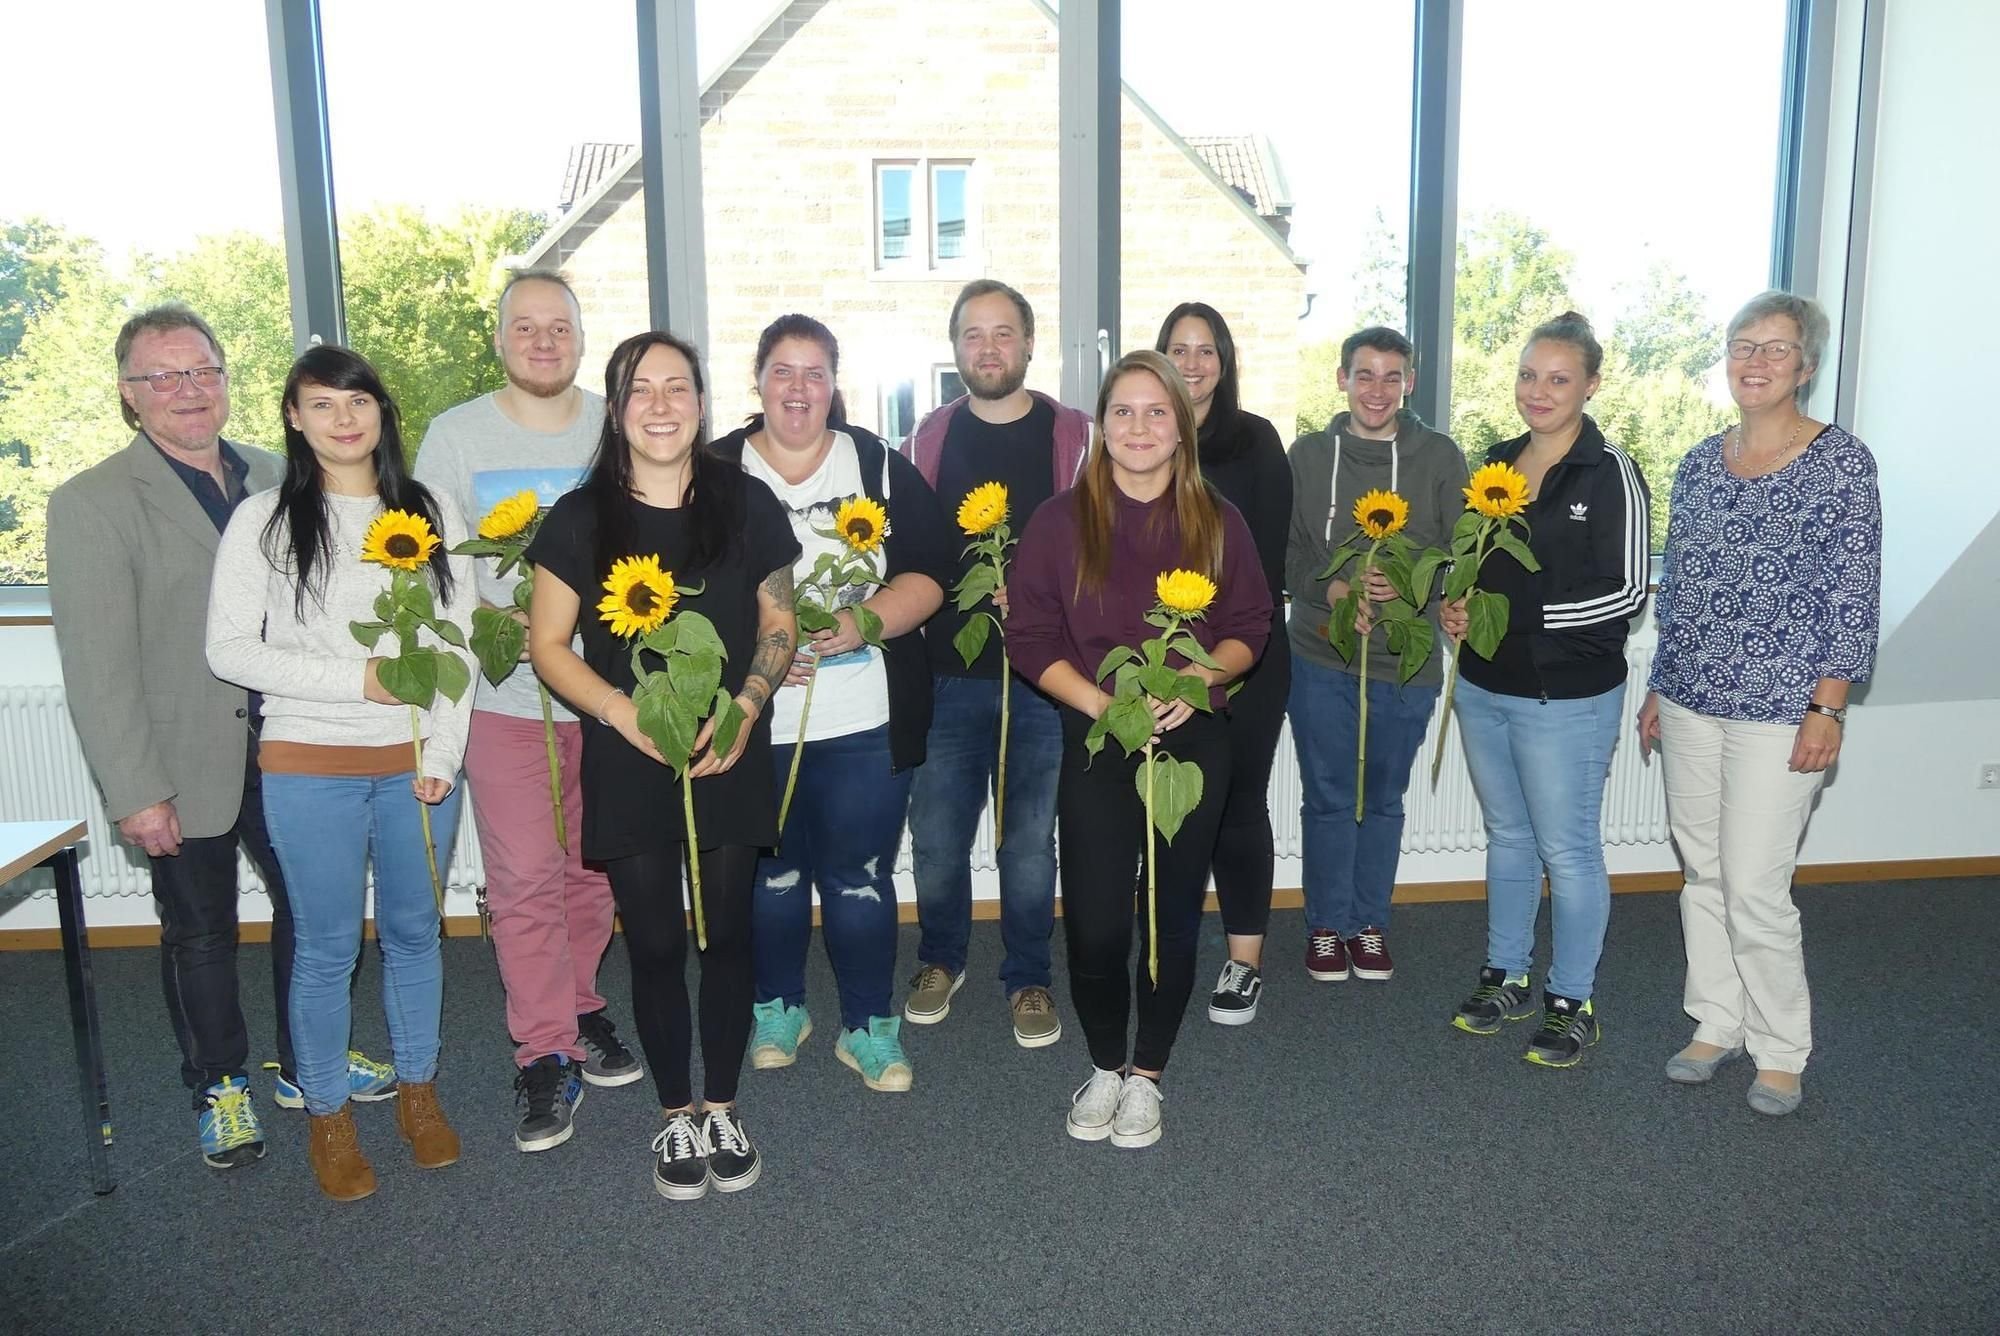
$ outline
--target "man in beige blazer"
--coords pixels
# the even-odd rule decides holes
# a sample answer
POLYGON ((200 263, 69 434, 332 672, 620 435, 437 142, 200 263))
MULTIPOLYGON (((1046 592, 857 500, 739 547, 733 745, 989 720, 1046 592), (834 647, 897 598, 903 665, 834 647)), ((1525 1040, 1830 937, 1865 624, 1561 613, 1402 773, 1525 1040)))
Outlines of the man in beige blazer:
POLYGON ((204 1159, 222 1170, 262 1158, 265 1144, 247 1093, 248 1035, 237 992, 238 849, 250 854, 270 891, 280 1100, 292 1070, 287 1008, 292 958, 292 919, 280 871, 265 831, 250 698, 210 673, 203 648, 211 572, 221 530, 243 496, 277 485, 285 465, 269 453, 222 440, 230 408, 225 357, 206 322, 183 305, 142 310, 122 327, 115 348, 123 417, 138 432, 128 447, 56 488, 48 507, 49 586, 68 703, 89 764, 122 837, 147 855, 160 923, 162 976, 168 1013, 183 1055, 182 1076, 193 1095, 204 1159))

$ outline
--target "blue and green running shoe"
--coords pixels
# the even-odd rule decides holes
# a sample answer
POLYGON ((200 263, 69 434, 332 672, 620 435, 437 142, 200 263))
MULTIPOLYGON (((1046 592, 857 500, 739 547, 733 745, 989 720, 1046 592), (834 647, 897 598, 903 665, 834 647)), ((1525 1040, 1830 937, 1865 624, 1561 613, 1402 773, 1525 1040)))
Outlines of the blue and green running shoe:
POLYGON ((265 1146, 260 1125, 252 1107, 247 1078, 226 1076, 222 1081, 207 1088, 202 1094, 199 1109, 198 1130, 203 1159, 209 1166, 219 1169, 231 1169, 263 1158, 265 1146))

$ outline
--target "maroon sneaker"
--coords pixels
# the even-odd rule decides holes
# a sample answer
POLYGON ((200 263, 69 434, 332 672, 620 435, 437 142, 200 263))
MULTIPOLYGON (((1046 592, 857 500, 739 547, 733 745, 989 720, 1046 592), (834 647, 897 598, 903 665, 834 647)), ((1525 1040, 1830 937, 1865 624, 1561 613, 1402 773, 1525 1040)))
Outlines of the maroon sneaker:
POLYGON ((1319 981, 1346 981, 1350 976, 1348 949, 1337 932, 1314 928, 1310 930, 1306 956, 1306 969, 1312 979, 1319 981))
POLYGON ((1393 962, 1386 948, 1385 937, 1382 929, 1370 925, 1346 941, 1345 946, 1355 977, 1365 980, 1386 981, 1393 976, 1393 962))

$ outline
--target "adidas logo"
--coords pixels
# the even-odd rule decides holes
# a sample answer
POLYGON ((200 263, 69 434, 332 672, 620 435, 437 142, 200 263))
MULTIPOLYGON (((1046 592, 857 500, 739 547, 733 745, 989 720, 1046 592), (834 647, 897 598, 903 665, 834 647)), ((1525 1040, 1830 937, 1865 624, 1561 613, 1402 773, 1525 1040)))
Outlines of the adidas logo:
POLYGON ((1588 504, 1579 502, 1571 505, 1569 509, 1569 518, 1574 521, 1583 522, 1587 520, 1588 504))

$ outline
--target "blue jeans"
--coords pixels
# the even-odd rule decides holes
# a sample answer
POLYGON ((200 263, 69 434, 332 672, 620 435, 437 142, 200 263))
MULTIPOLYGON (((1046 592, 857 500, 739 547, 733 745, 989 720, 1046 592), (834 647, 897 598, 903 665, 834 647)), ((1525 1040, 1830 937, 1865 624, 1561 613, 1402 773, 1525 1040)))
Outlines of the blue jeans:
POLYGON ((1608 924, 1610 896, 1600 825, 1603 793, 1622 715, 1624 683, 1596 697, 1550 701, 1491 693, 1461 679, 1455 699, 1468 766, 1487 829, 1488 965, 1514 975, 1526 973, 1531 966, 1544 865, 1550 885, 1552 962, 1545 989, 1556 996, 1589 1000, 1608 924))
MULTIPOLYGON (((266 825, 291 895, 295 934, 290 1014, 299 1085, 311 1114, 330 1115, 347 1103, 351 1028, 350 983, 360 947, 366 900, 366 874, 371 855, 375 872, 375 921, 384 964, 383 1005, 398 1078, 419 1083, 433 1080, 438 1066, 442 979, 440 927, 410 772, 379 778, 270 773, 263 779, 266 825)), ((461 790, 457 789, 430 811, 442 876, 456 830, 461 790)))
MULTIPOLYGON (((893 873, 905 819, 912 771, 892 772, 887 724, 867 731, 806 743, 791 807, 778 850, 758 862, 753 892, 752 939, 757 1001, 803 1005, 813 889, 820 894, 824 945, 836 978, 843 1029, 866 1029, 870 1017, 890 1017, 898 926, 893 873)), ((771 759, 780 793, 789 767, 792 745, 773 746, 771 759)))
MULTIPOLYGON (((1000 681, 939 675, 934 684, 934 709, 925 762, 915 772, 908 816, 920 927, 919 960, 961 974, 967 963, 972 901, 970 857, 978 821, 996 779, 1001 685, 1000 681)), ((1056 876, 1055 819, 1063 740, 1057 706, 1018 678, 1009 692, 1009 761, 1001 845, 997 853, 1004 957, 998 974, 1008 995, 1030 986, 1049 987, 1056 876)))
POLYGON ((1436 686, 1402 686, 1372 677, 1369 683, 1369 728, 1363 821, 1355 821, 1356 756, 1359 738, 1359 677, 1295 656, 1288 706, 1302 786, 1303 874, 1308 926, 1352 937, 1366 927, 1387 928, 1404 821, 1404 795, 1440 689, 1436 686))

